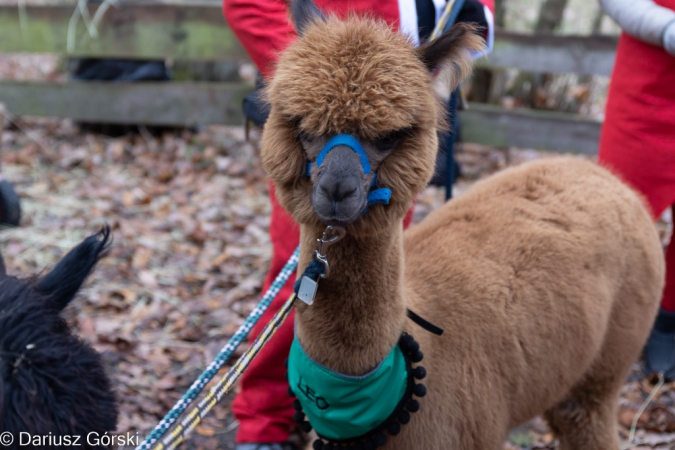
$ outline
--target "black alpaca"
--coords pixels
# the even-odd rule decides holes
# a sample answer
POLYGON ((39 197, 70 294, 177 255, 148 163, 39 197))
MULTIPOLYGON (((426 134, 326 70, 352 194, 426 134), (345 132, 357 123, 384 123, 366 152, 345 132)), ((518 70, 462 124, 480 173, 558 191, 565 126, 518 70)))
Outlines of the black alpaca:
POLYGON ((14 439, 13 448, 19 448, 21 431, 25 442, 28 432, 31 436, 52 437, 38 446, 35 441, 27 447, 35 448, 64 448, 64 443, 58 436, 80 436, 79 448, 104 448, 87 444, 87 434, 94 436, 115 432, 117 421, 117 408, 114 394, 98 353, 72 332, 59 314, 73 298, 98 261, 106 254, 110 238, 110 231, 108 227, 89 237, 72 250, 46 276, 36 279, 21 280, 7 274, 0 256, 0 432, 10 432, 14 439))

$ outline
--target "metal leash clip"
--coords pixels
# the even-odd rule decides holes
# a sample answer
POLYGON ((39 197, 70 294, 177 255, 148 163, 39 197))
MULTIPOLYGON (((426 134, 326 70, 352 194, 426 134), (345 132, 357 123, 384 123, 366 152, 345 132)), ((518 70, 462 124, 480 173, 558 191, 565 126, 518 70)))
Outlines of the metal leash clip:
MULTIPOLYGON (((325 250, 330 246, 343 239, 346 233, 345 228, 329 226, 324 230, 322 238, 317 239, 319 246, 318 250, 315 250, 312 255, 314 260, 322 264, 324 269, 320 276, 322 278, 328 277, 330 273, 330 267, 325 250)), ((307 275, 303 275, 300 284, 297 297, 308 305, 312 305, 318 288, 318 280, 313 279, 307 275)))
POLYGON ((325 251, 329 246, 341 240, 345 236, 346 232, 344 228, 329 226, 324 230, 322 238, 316 239, 319 244, 319 249, 313 252, 313 258, 319 262, 324 266, 324 271, 320 276, 323 278, 327 278, 330 273, 330 268, 325 251))

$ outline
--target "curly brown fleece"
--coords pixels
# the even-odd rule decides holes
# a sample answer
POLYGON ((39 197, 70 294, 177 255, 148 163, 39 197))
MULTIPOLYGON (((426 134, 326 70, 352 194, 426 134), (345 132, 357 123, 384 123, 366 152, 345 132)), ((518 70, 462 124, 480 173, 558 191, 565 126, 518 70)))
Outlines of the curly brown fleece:
MULTIPOLYGON (((307 156, 298 138, 300 131, 319 139, 339 133, 352 133, 367 141, 393 130, 408 128, 412 131, 403 144, 406 150, 392 154, 378 172, 379 184, 389 187, 396 193, 387 209, 376 208, 349 230, 351 234, 369 234, 380 222, 392 220, 392 216, 404 217, 414 198, 427 184, 433 172, 437 146, 437 128, 443 126, 444 111, 432 88, 432 79, 418 51, 412 47, 404 36, 393 32, 386 23, 374 19, 351 17, 343 21, 330 16, 326 24, 310 26, 299 41, 282 54, 275 75, 266 91, 271 110, 263 138, 263 165, 278 187, 277 196, 285 208, 293 211, 298 223, 317 222, 309 198, 311 181, 305 177, 307 156)), ((468 50, 483 50, 482 40, 473 33, 471 27, 458 27, 447 36, 455 57, 456 84, 469 72, 471 59, 468 50)))
POLYGON ((300 133, 322 143, 336 133, 352 133, 365 143, 395 129, 413 130, 378 166, 378 183, 393 190, 392 204, 374 206, 347 229, 347 237, 327 250, 332 274, 321 282, 314 306, 298 305, 297 334, 310 357, 333 370, 347 374, 363 374, 379 364, 404 330, 413 334, 420 343, 426 359, 428 396, 421 401, 421 409, 397 437, 390 437, 386 449, 499 449, 511 427, 545 411, 563 450, 619 449, 615 415, 619 388, 646 339, 655 314, 663 284, 664 269, 661 245, 650 217, 638 196, 605 170, 593 164, 570 159, 553 159, 506 170, 433 212, 422 223, 403 233, 401 222, 415 195, 426 186, 434 167, 440 111, 428 70, 443 51, 461 80, 471 63, 466 50, 480 50, 480 42, 469 28, 455 27, 441 43, 416 50, 404 38, 379 21, 352 17, 343 21, 330 17, 307 26, 302 37, 284 53, 267 92, 272 111, 263 134, 263 164, 276 185, 279 200, 301 226, 301 266, 306 266, 324 227, 313 210, 310 198, 313 179, 305 175, 306 162, 317 155, 302 146, 300 133), (406 306, 445 329, 443 337, 433 336, 406 320, 406 306))

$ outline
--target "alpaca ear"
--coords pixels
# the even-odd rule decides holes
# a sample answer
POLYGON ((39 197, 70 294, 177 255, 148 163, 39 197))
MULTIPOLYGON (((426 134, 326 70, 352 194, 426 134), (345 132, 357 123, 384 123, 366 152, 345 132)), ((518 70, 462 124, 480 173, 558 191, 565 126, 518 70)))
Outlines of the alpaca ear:
POLYGON ((4 263, 4 260, 1 254, 0 255, 0 276, 6 276, 6 267, 4 263))
POLYGON ((302 36, 307 26, 318 21, 325 21, 325 14, 316 6, 312 0, 291 0, 290 5, 291 13, 295 26, 297 32, 299 36, 302 36))
POLYGON ((457 23, 437 39, 421 46, 417 50, 419 58, 427 67, 430 73, 449 65, 453 71, 452 90, 456 88, 471 71, 473 64, 472 52, 485 52, 485 44, 483 38, 478 34, 479 28, 465 23, 457 23))
POLYGON ((40 292, 48 296, 54 307, 58 310, 63 310, 74 297, 98 261, 107 254, 110 242, 110 228, 106 225, 101 231, 87 238, 59 261, 52 271, 38 281, 35 287, 40 292))

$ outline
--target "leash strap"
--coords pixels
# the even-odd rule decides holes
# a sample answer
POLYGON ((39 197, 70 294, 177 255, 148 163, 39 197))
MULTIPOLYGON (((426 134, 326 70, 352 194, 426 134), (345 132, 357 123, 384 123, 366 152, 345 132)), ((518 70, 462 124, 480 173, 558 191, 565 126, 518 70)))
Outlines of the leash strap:
POLYGON ((465 0, 449 0, 446 5, 444 10, 431 35, 429 41, 435 40, 439 37, 453 25, 457 18, 465 0))
POLYGON ((320 275, 324 273, 325 268, 320 262, 315 259, 313 259, 308 265, 302 275, 303 276, 298 277, 294 285, 294 292, 297 296, 301 283, 303 277, 307 277, 311 279, 316 282, 318 282, 320 275))
POLYGON ((172 427, 165 438, 151 446, 152 450, 174 450, 183 442, 185 438, 202 420, 225 394, 229 392, 237 380, 292 311, 296 300, 296 295, 292 294, 286 302, 264 329, 248 350, 247 349, 227 373, 194 408, 190 410, 183 420, 172 427))
POLYGON ((431 333, 440 336, 443 334, 444 330, 441 328, 429 322, 411 310, 407 308, 407 316, 415 323, 422 328, 431 333))
MULTIPOLYGON (((161 442, 156 442, 150 449, 155 450, 172 450, 182 443, 187 435, 194 429, 215 405, 230 389, 290 313, 295 304, 300 283, 303 277, 308 277, 316 281, 325 270, 324 266, 317 260, 312 260, 305 270, 302 276, 298 278, 294 287, 294 292, 287 301, 263 330, 250 347, 237 361, 223 378, 210 391, 185 417, 180 423, 176 423, 170 430, 168 434, 161 442)), ((296 267, 299 247, 294 254, 296 267)))
POLYGON ((188 390, 137 448, 136 450, 149 450, 170 428, 197 397, 225 364, 234 352, 247 337, 253 327, 257 323, 281 289, 286 283, 297 267, 299 255, 299 246, 278 275, 260 302, 228 342, 221 350, 214 360, 191 386, 188 390))

